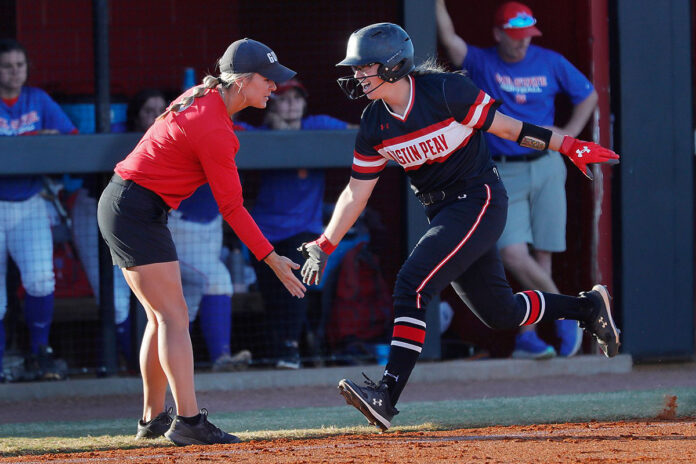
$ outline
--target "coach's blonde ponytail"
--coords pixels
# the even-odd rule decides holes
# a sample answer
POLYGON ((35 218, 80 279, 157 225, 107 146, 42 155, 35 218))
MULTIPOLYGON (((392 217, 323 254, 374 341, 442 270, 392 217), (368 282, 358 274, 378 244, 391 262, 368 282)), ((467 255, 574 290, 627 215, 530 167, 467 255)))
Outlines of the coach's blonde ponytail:
POLYGON ((170 112, 178 112, 189 107, 193 103, 193 99, 203 96, 208 89, 212 89, 220 85, 228 89, 234 82, 241 81, 248 77, 252 77, 253 73, 236 74, 223 72, 220 76, 207 75, 203 78, 202 85, 195 86, 190 94, 170 106, 165 112, 160 115, 157 119, 163 119, 170 112))

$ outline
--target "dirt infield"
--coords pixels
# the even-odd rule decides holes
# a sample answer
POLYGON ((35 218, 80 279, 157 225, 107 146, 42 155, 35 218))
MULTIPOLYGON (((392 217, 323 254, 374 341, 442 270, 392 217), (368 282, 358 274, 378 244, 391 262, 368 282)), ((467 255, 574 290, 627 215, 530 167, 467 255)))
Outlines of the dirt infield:
MULTIPOLYGON (((96 450, 118 446, 102 446, 95 442, 94 451, 85 452, 0 458, 0 462, 73 463, 95 462, 172 463, 206 462, 275 463, 422 463, 451 462, 482 463, 653 463, 696 462, 696 422, 694 414, 696 379, 696 363, 635 366, 631 373, 459 382, 413 383, 404 392, 402 413, 395 425, 398 429, 383 434, 349 430, 356 423, 364 423, 357 412, 345 405, 335 388, 313 387, 272 388, 230 392, 210 391, 198 393, 200 403, 218 414, 213 420, 227 420, 226 430, 238 431, 245 441, 236 445, 176 448, 163 441, 140 448, 138 442, 125 442, 124 449, 96 450), (558 406, 552 395, 570 395, 562 399, 578 409, 601 412, 619 396, 606 392, 621 392, 630 410, 634 407, 652 411, 644 416, 623 416, 620 408, 617 416, 589 415, 597 420, 585 422, 571 415, 560 419, 543 419, 543 412, 558 406), (285 419, 286 428, 310 428, 314 432, 301 439, 278 438, 277 418, 284 408, 301 415, 304 408, 318 409, 332 415, 310 425, 304 425, 298 416, 285 419), (465 409, 455 410, 454 421, 443 420, 444 410, 428 414, 437 404, 470 399, 465 409), (648 409, 640 390, 673 390, 681 396, 650 396, 656 408, 648 409), (247 433, 256 430, 272 430, 267 441, 247 433), (521 408, 528 415, 510 423, 508 416, 516 417, 521 408), (470 423, 466 419, 485 417, 487 422, 470 423), (623 417, 646 417, 642 420, 617 421, 623 417), (536 424, 483 427, 489 424, 532 424, 536 424), (427 424, 416 432, 408 426, 427 424), (496 398, 517 400, 496 402, 496 398), (327 431, 322 424, 336 428, 327 431), (231 415, 237 422, 228 422, 231 415)), ((140 413, 141 395, 116 396, 15 401, 0 399, 0 427, 8 437, 32 424, 47 424, 42 437, 53 437, 57 443, 64 437, 130 434, 140 413), (100 422, 98 427, 78 435, 62 429, 80 421, 98 421, 108 419, 122 421, 115 425, 100 422)))
MULTIPOLYGON (((441 462, 492 463, 690 463, 696 462, 696 426, 693 420, 656 419, 647 421, 625 422, 600 422, 499 427, 430 432, 392 432, 363 435, 345 435, 305 440, 248 441, 235 445, 176 447, 115 450, 73 454, 34 456, 4 459, 0 462, 28 462, 64 464, 89 462, 112 463, 122 462, 143 463, 276 463, 437 463, 441 462)), ((669 406, 664 413, 669 415, 669 406)))

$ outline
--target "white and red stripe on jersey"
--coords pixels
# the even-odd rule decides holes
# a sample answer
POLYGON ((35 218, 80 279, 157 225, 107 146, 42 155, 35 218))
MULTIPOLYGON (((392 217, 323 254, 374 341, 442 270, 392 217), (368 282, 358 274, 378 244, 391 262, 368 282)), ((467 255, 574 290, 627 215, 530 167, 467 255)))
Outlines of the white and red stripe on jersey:
POLYGON ((465 76, 457 73, 436 73, 407 78, 412 86, 408 105, 403 115, 396 114, 382 101, 373 101, 364 111, 354 153, 352 176, 361 179, 377 178, 389 160, 393 160, 407 171, 417 191, 428 191, 441 189, 454 182, 460 182, 468 177, 476 177, 490 167, 490 156, 479 132, 489 127, 497 106, 495 100, 479 89, 465 76))

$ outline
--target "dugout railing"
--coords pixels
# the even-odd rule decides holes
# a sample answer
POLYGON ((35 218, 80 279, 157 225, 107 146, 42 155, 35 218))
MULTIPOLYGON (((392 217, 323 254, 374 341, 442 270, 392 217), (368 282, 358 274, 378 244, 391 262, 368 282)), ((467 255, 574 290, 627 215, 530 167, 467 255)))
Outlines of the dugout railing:
MULTIPOLYGON (((0 154, 22 153, 21 161, 12 156, 0 156, 0 172, 11 175, 34 174, 57 177, 66 174, 76 177, 88 175, 98 178, 99 192, 111 175, 115 164, 125 157, 138 141, 141 135, 134 133, 111 133, 62 136, 0 137, 0 154)), ((332 202, 349 177, 356 130, 338 131, 286 131, 238 132, 241 148, 236 159, 242 179, 264 170, 302 167, 331 171, 334 175, 328 177, 326 201, 332 202)), ((100 254, 99 271, 101 297, 98 306, 93 298, 56 298, 57 320, 72 324, 77 332, 79 323, 87 319, 93 322, 92 328, 99 332, 90 335, 98 340, 99 361, 79 363, 79 369, 89 371, 93 367, 106 375, 118 372, 118 356, 116 352, 112 270, 108 253, 103 241, 99 239, 100 254)), ((381 259, 391 275, 405 256, 410 233, 420 233, 413 225, 423 221, 421 207, 410 191, 403 173, 394 166, 387 169, 380 184, 387 193, 381 200, 377 199, 375 207, 386 222, 396 216, 385 240, 399 244, 386 249, 381 259)), ((89 354, 95 345, 81 341, 86 335, 62 331, 61 334, 71 338, 70 347, 72 356, 80 356, 79 351, 89 354)), ((432 359, 439 356, 439 337, 433 336, 428 340, 424 357, 432 359)), ((240 312, 258 303, 257 299, 238 295, 235 300, 240 312)), ((130 313, 137 319, 133 324, 139 339, 145 320, 143 310, 135 310, 130 313)), ((432 324, 437 327, 438 314, 432 313, 432 324)), ((248 196, 253 197, 253 189, 248 196)), ((331 353, 325 353, 330 359, 331 353)))

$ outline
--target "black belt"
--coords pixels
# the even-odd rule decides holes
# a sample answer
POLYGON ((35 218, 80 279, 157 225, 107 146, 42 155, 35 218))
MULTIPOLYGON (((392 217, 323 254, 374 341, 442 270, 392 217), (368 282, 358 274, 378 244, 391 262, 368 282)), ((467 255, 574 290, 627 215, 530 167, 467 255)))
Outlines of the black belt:
POLYGON ((492 156, 492 159, 497 162, 511 162, 532 161, 537 159, 548 154, 548 150, 544 150, 522 155, 509 155, 511 156, 503 155, 496 155, 492 156))
POLYGON ((153 191, 141 186, 132 180, 128 180, 124 179, 115 172, 110 181, 113 183, 123 186, 132 186, 131 188, 141 191, 149 196, 159 204, 163 208, 168 211, 171 209, 162 198, 158 194, 153 191))
POLYGON ((488 183, 494 183, 499 181, 499 175, 497 170, 494 166, 492 169, 478 177, 464 181, 460 181, 453 184, 442 190, 418 194, 416 195, 419 201, 425 206, 429 206, 443 201, 446 199, 450 200, 458 196, 471 187, 488 183))

